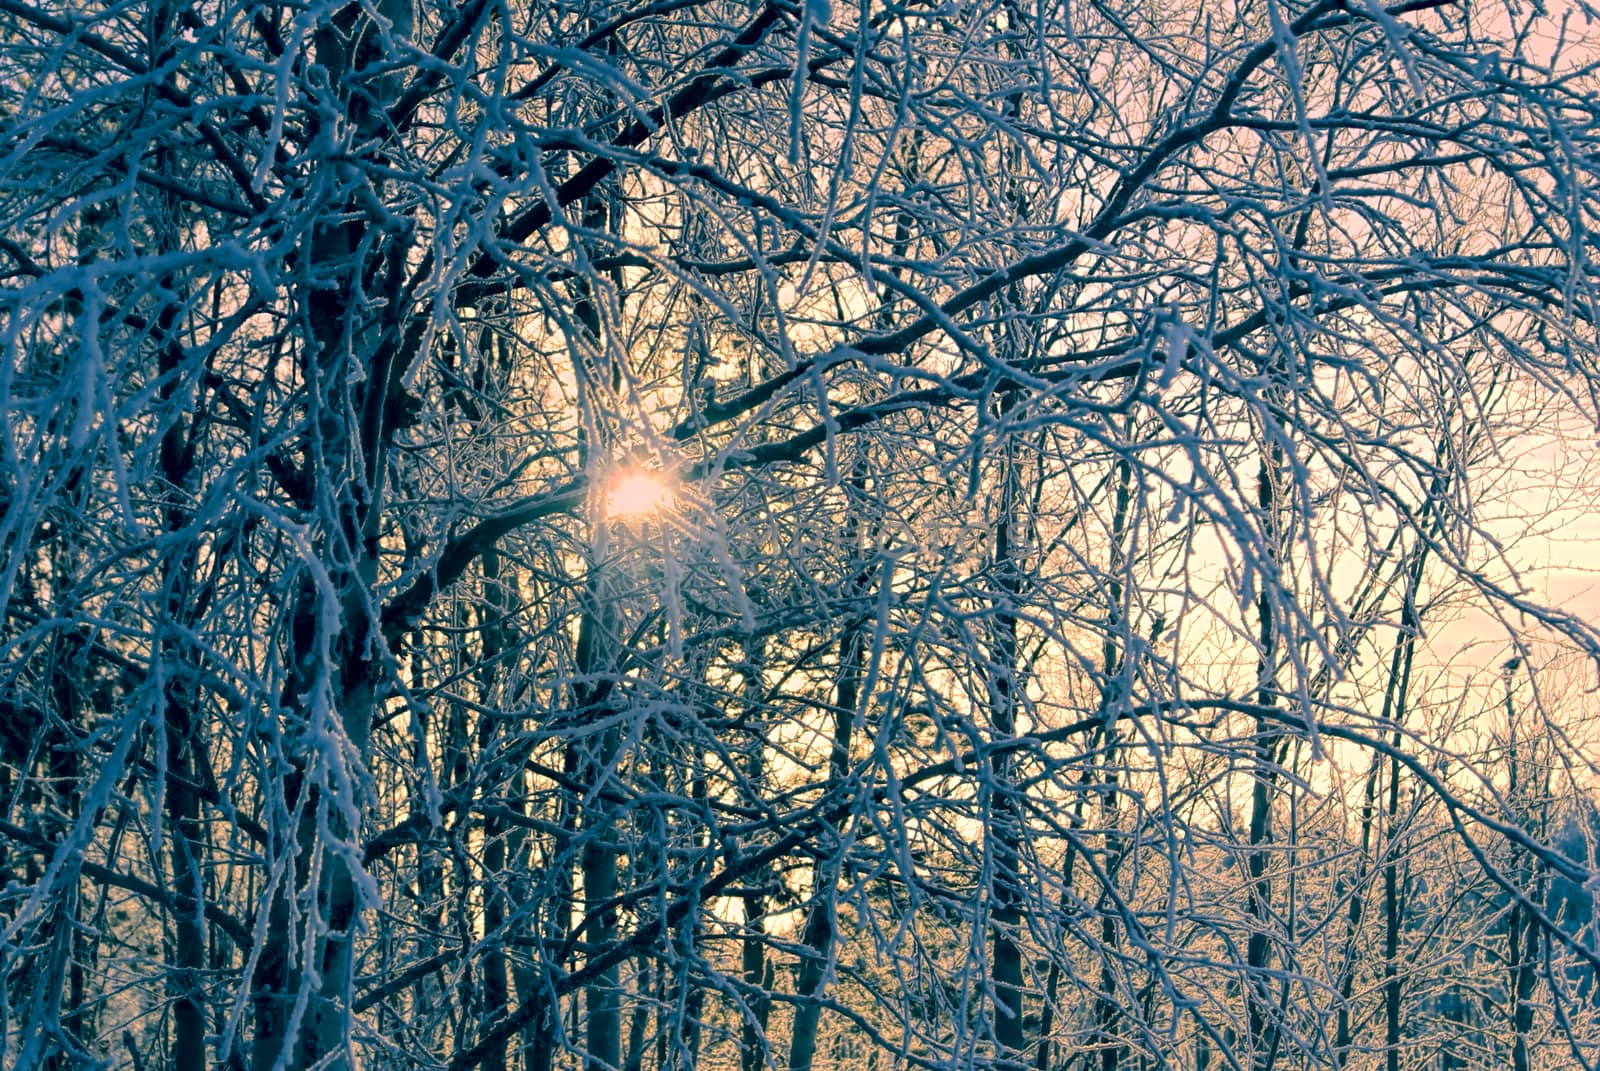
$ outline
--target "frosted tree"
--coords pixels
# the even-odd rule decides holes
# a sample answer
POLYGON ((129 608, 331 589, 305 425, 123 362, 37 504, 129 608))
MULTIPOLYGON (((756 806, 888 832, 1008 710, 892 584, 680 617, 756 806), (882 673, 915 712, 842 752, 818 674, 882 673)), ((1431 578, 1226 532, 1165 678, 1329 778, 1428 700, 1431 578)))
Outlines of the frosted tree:
POLYGON ((1569 921, 1594 867, 1569 834, 1592 770, 1561 704, 1529 703, 1514 721, 1568 795, 1532 822, 1526 780, 1441 711, 1483 709, 1482 685, 1414 671, 1437 606, 1505 623, 1501 659, 1559 642, 1593 670, 1597 630, 1529 593, 1491 495, 1511 458, 1597 424, 1594 235, 1600 102, 1587 9, 1301 0, 1164 8, 1146 3, 902 5, 726 0, 531 5, 127 3, 96 7, 0 0, 0 790, 0 1063, 34 1067, 590 1069, 689 1067, 1379 1067, 1507 1053, 1519 1067, 1593 1062, 1592 940, 1569 921), (1403 960, 1405 949, 1506 954, 1508 989, 1406 1035, 1399 1012, 1455 991, 1403 960), (1425 859, 1473 893, 1455 904, 1405 879, 1425 859))

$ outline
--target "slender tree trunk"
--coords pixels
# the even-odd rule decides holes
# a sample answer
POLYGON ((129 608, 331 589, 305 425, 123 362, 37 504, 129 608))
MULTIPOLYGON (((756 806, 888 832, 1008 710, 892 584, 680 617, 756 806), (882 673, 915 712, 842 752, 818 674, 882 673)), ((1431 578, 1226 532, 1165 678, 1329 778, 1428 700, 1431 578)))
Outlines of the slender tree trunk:
MULTIPOLYGON (((1385 922, 1384 961, 1384 1007, 1386 1066, 1389 1071, 1399 1071, 1401 1032, 1401 983, 1399 965, 1399 945, 1401 926, 1402 907, 1398 889, 1398 864, 1391 849, 1391 857, 1385 864, 1383 873, 1385 922)), ((1391 809, 1397 802, 1397 771, 1391 770, 1391 786, 1390 793, 1391 809)))
MULTIPOLYGON (((487 942, 482 971, 482 1022, 493 1023, 505 1015, 509 1000, 508 958, 506 951, 507 934, 501 932, 507 921, 508 909, 506 884, 513 879, 506 869, 508 832, 500 819, 490 812, 483 818, 484 834, 483 862, 485 885, 483 928, 487 942)), ((499 555, 491 549, 481 557, 483 592, 480 604, 479 698, 483 711, 495 711, 499 694, 496 684, 501 672, 499 662, 504 646, 505 597, 500 582, 499 555)), ((498 735, 500 719, 485 712, 478 726, 478 754, 483 762, 491 753, 498 735)), ((506 1053, 504 1044, 496 1046, 482 1062, 483 1071, 506 1071, 506 1053)))
MULTIPOLYGON (((987 833, 992 854, 991 969, 990 983, 994 993, 994 1029, 997 1054, 1002 1061, 1020 1063, 1026 1043, 1025 1020, 1025 981, 1022 936, 1024 898, 1021 853, 1023 818, 1013 782, 1012 759, 1009 749, 996 759, 993 773, 990 827, 987 833)), ((1013 439, 1008 436, 1005 445, 999 504, 994 531, 994 612, 989 655, 991 716, 995 736, 1001 740, 1016 734, 1019 695, 1018 606, 1022 590, 1022 575, 1015 559, 1016 530, 1021 521, 1020 477, 1013 439)), ((1002 420, 1014 405, 1014 396, 1008 396, 1001 404, 1002 420)))
MULTIPOLYGON (((1531 1071, 1530 1043, 1535 1009, 1533 998, 1537 980, 1540 938, 1539 922, 1534 911, 1520 901, 1512 903, 1507 920, 1507 964, 1509 969, 1512 1071, 1531 1071)), ((1547 836, 1546 802, 1549 796, 1549 774, 1547 768, 1543 785, 1530 789, 1522 767, 1523 759, 1517 737, 1517 715, 1513 701, 1511 681, 1517 665, 1513 662, 1504 669, 1505 707, 1508 729, 1507 798, 1518 812, 1516 820, 1533 822, 1532 834, 1541 839, 1547 836)), ((1541 864, 1521 849, 1516 849, 1511 869, 1514 886, 1525 896, 1542 905, 1545 882, 1541 864)), ((1536 740, 1529 740, 1529 757, 1536 756, 1536 740)))
POLYGON ((1346 1066, 1352 1053, 1352 1004, 1357 967, 1357 951, 1364 914, 1369 859, 1372 849, 1376 811, 1376 793, 1383 765, 1381 755, 1375 755, 1370 765, 1365 784, 1360 826, 1360 850, 1357 859, 1357 869, 1350 886, 1350 898, 1346 920, 1346 939, 1345 958, 1340 970, 1338 1003, 1334 1044, 1334 1057, 1340 1070, 1346 1066))
MULTIPOLYGON (((307 450, 315 533, 312 543, 332 590, 307 580, 296 593, 288 642, 294 657, 284 705, 302 711, 307 725, 289 738, 289 768, 282 777, 291 815, 299 807, 290 867, 269 908, 268 941, 283 941, 283 948, 263 949, 256 976, 258 1013, 254 1057, 257 1070, 319 1066, 329 1071, 351 1067, 354 946, 359 904, 349 855, 324 843, 326 834, 340 840, 357 837, 363 804, 353 786, 341 801, 327 796, 321 783, 331 777, 358 784, 366 758, 383 665, 376 649, 383 643, 372 615, 387 485, 389 448, 397 423, 394 351, 379 326, 359 324, 350 296, 377 286, 387 291, 386 316, 404 316, 399 287, 408 265, 398 234, 388 232, 368 245, 365 202, 351 190, 374 180, 352 164, 335 165, 336 191, 303 244, 305 348, 301 369, 309 404, 307 450), (339 757, 315 738, 332 733, 342 737, 339 757), (307 914, 296 901, 304 891, 316 906, 307 914), (297 1039, 288 1036, 297 1015, 301 1021, 297 1039)), ((351 5, 315 31, 315 55, 346 111, 321 134, 362 146, 380 143, 388 134, 383 105, 399 91, 399 76, 366 74, 382 59, 383 35, 366 9, 351 5)), ((379 0, 373 11, 393 39, 410 39, 413 23, 412 0, 379 0)))
MULTIPOLYGON (((994 763, 989 837, 992 873, 991 947, 990 982, 994 996, 994 1034, 998 1060, 1021 1068, 1026 1044, 1024 946, 1025 891, 1021 852, 1025 822, 1014 782, 1015 755, 1008 749, 994 763)), ((1015 735, 1021 694, 1018 637, 1018 611, 1023 592, 1023 576, 1015 557, 1022 519, 1021 481, 1013 431, 1003 426, 1018 402, 1016 393, 1007 391, 999 403, 999 414, 1005 436, 1000 504, 994 534, 994 620, 989 653, 992 728, 999 739, 1015 735)), ((1027 217, 1027 196, 1021 179, 1026 167, 1019 148, 1013 143, 1008 148, 1004 179, 1011 215, 1019 222, 1027 217)), ((1032 22, 1015 2, 1006 4, 1006 14, 1012 35, 1022 35, 1032 22)), ((1002 101, 1003 113, 1013 122, 1021 116, 1022 94, 1013 92, 1002 101)), ((1028 353, 1026 338, 1008 337, 1003 344, 1012 357, 1021 361, 1028 353)), ((1009 300, 1022 305, 1021 291, 1014 287, 1009 290, 1009 300)), ((1013 51, 1017 38, 1007 39, 1007 51, 1013 51)))
MULTIPOLYGON (((1281 736, 1275 724, 1264 717, 1257 719, 1254 749, 1254 773, 1248 834, 1246 914, 1251 924, 1247 940, 1245 992, 1252 1067, 1259 1071, 1267 1071, 1272 1066, 1277 1028, 1272 1018, 1272 1002, 1266 975, 1273 949, 1270 936, 1272 887, 1269 873, 1276 777, 1276 755, 1281 736)), ((1278 638, 1275 626, 1274 605, 1267 580, 1256 600, 1260 657, 1256 701, 1264 707, 1277 705, 1278 638)), ((1283 463, 1281 446, 1266 444, 1259 469, 1258 502, 1262 531, 1275 559, 1281 549, 1283 521, 1277 487, 1283 463)))
POLYGON ((199 800, 186 782, 195 777, 190 753, 193 746, 193 725, 187 696, 170 682, 166 699, 167 767, 170 775, 165 788, 173 871, 175 948, 172 961, 173 973, 169 989, 172 999, 173 1039, 170 1058, 173 1071, 203 1071, 207 1066, 205 1043, 206 1026, 202 984, 206 963, 206 945, 202 914, 205 901, 205 881, 202 867, 204 839, 200 824, 199 800))
MULTIPOLYGON (((292 1006, 298 984, 291 913, 295 906, 298 877, 292 844, 307 837, 305 833, 297 837, 283 830, 276 830, 267 854, 276 872, 267 877, 268 917, 265 941, 261 945, 252 982, 255 1034, 251 1052, 253 1071, 270 1071, 289 1066, 294 1053, 289 1052, 292 1006)), ((294 815, 299 807, 302 782, 300 771, 292 767, 282 775, 282 790, 285 812, 294 815)), ((314 820, 303 816, 300 824, 314 820)))
MULTIPOLYGON (((1118 704, 1123 702, 1126 687, 1125 640, 1131 625, 1123 578, 1128 559, 1129 518, 1133 500, 1133 466, 1125 456, 1117 463, 1107 578, 1107 619, 1102 651, 1103 691, 1101 701, 1104 783, 1101 805, 1105 860, 1103 867, 1108 884, 1115 881, 1127 848, 1120 832, 1119 778, 1116 767, 1119 733, 1117 728, 1118 704)), ((1116 1033, 1122 1014, 1110 950, 1118 943, 1115 913, 1109 886, 1101 900, 1101 982, 1095 1009, 1096 1043, 1099 1047, 1101 1071, 1117 1071, 1127 1050, 1116 1033)), ((1124 424, 1124 436, 1132 439, 1134 428, 1131 417, 1124 424)))
MULTIPOLYGON (((195 750, 203 745, 197 735, 194 666, 177 635, 189 631, 199 612, 191 586, 197 567, 197 549, 192 541, 183 541, 176 555, 163 561, 163 619, 159 643, 166 778, 163 787, 170 859, 170 883, 174 893, 174 941, 168 987, 173 1028, 170 1061, 173 1071, 202 1071, 206 1066, 206 1022, 202 988, 207 958, 204 920, 206 842, 201 821, 201 801, 195 787, 202 780, 195 750)), ((178 301, 167 301, 157 315, 159 398, 167 425, 159 444, 159 461, 165 501, 163 520, 165 531, 178 537, 192 520, 186 505, 193 481, 194 455, 185 385, 178 301)), ((181 205, 176 195, 161 199, 168 218, 158 222, 158 239, 169 253, 179 247, 177 228, 181 205)), ((176 15, 170 4, 160 4, 155 15, 153 54, 166 51, 158 36, 176 31, 176 15)), ((158 152, 155 165, 163 174, 176 172, 168 150, 158 152)), ((175 279, 168 279, 168 288, 182 285, 175 279)))
POLYGON ((1392 749, 1387 790, 1385 851, 1387 856, 1383 873, 1385 932, 1384 945, 1384 989, 1386 1068, 1390 1071, 1399 1071, 1402 1034, 1402 991, 1400 947, 1404 908, 1400 893, 1399 868, 1401 860, 1399 798, 1401 770, 1399 758, 1404 740, 1400 727, 1406 716, 1416 639, 1420 632, 1420 616, 1415 600, 1427 559, 1426 544, 1421 544, 1406 578, 1401 619, 1401 630, 1392 655, 1383 715, 1395 725, 1390 741, 1392 749))
MULTIPOLYGON (((578 746, 578 782, 593 789, 595 797, 583 813, 581 862, 584 914, 584 938, 591 957, 607 952, 617 940, 617 914, 612 902, 618 893, 618 858, 611 843, 616 834, 611 828, 610 810, 599 791, 611 775, 621 738, 616 726, 608 726, 578 746)), ((578 640, 579 705, 582 725, 601 722, 612 714, 609 701, 614 689, 615 612, 603 564, 596 564, 578 640)), ((613 1071, 621 1066, 622 1020, 618 965, 611 965, 584 987, 586 1046, 584 1064, 586 1071, 613 1071)))
MULTIPOLYGON (((562 839, 544 860, 544 868, 554 871, 544 910, 535 918, 543 939, 542 946, 536 946, 537 961, 514 971, 520 1003, 534 1010, 520 1036, 526 1071, 551 1071, 557 1048, 557 1037, 561 1022, 561 1006, 551 987, 552 976, 563 966, 548 961, 549 950, 560 946, 566 938, 574 901, 572 873, 564 846, 577 836, 577 807, 569 795, 564 794, 558 819, 562 839)), ((570 746, 565 752, 566 772, 570 774, 575 767, 575 754, 570 746)))
MULTIPOLYGON (((608 904, 617 894, 616 854, 600 840, 611 835, 602 821, 592 826, 599 832, 584 846, 582 863, 587 924, 585 938, 595 954, 609 950, 617 938, 616 911, 608 904)), ((613 966, 601 972, 585 987, 586 1035, 585 1067, 594 1071, 610 1071, 621 1066, 622 1021, 619 967, 613 966)))
MULTIPOLYGON (((823 995, 834 951, 835 933, 834 905, 840 862, 836 851, 815 863, 811 901, 801 939, 803 951, 796 986, 796 1006, 789 1053, 789 1071, 810 1071, 816 1053, 823 995)), ((820 799, 832 802, 849 771, 854 727, 859 714, 860 690, 865 671, 866 639, 862 625, 850 624, 839 639, 839 666, 834 698, 833 721, 828 770, 820 799)), ((861 549, 860 521, 853 512, 847 522, 846 544, 861 549)), ((865 591, 870 575, 870 566, 857 575, 848 590, 855 595, 865 591)), ((863 478, 859 473, 852 476, 852 486, 860 492, 863 478)))
MULTIPOLYGON (((203 865, 206 853, 199 797, 194 787, 201 780, 194 750, 201 745, 196 735, 195 700, 188 657, 172 634, 172 626, 189 619, 187 581, 196 566, 194 550, 188 549, 178 562, 169 562, 165 612, 170 624, 161 642, 163 722, 167 778, 163 787, 171 861, 171 886, 174 891, 174 946, 168 991, 172 999, 173 1036, 170 1057, 173 1071, 203 1071, 207 1064, 205 1042, 206 1026, 202 984, 207 961, 203 913, 206 895, 203 865)), ((166 511, 167 531, 181 531, 188 518, 176 500, 188 482, 188 460, 184 432, 187 422, 176 418, 162 440, 161 455, 163 474, 172 501, 166 511)), ((163 400, 175 407, 178 345, 174 338, 163 348, 163 400)))
MULTIPOLYGON (((817 861, 810 905, 801 939, 804 950, 796 985, 797 1002, 789 1055, 789 1071, 810 1071, 815 1057, 825 984, 829 975, 836 937, 834 914, 835 887, 839 876, 839 859, 831 857, 817 861)), ((847 775, 864 661, 864 639, 858 626, 851 625, 840 640, 840 674, 835 693, 834 722, 828 773, 822 799, 835 799, 835 789, 847 775)))
MULTIPOLYGON (((742 1018, 740 1034, 740 1071, 761 1071, 766 1062, 767 1042, 766 1033, 770 1015, 773 972, 766 956, 767 936, 765 931, 766 897, 763 887, 770 875, 766 867, 752 875, 742 899, 744 935, 741 941, 741 973, 745 987, 747 1008, 742 1018)), ((756 638, 746 641, 742 691, 746 710, 753 711, 760 706, 764 692, 765 643, 756 638)), ((764 786, 766 781, 765 740, 758 738, 751 742, 745 773, 753 786, 764 786)))
MULTIPOLYGON (((695 979, 696 971, 691 967, 682 972, 677 986, 689 988, 681 997, 683 1012, 678 1071, 693 1071, 698 1064, 704 1034, 703 1023, 706 988, 695 979)), ((688 912, 682 926, 684 932, 681 941, 684 956, 693 964, 701 961, 704 951, 702 947, 704 911, 698 906, 688 912)), ((699 810, 706 807, 709 796, 704 761, 697 756, 693 759, 689 794, 699 810)), ((710 841, 703 832, 696 839, 697 867, 701 866, 710 841)))

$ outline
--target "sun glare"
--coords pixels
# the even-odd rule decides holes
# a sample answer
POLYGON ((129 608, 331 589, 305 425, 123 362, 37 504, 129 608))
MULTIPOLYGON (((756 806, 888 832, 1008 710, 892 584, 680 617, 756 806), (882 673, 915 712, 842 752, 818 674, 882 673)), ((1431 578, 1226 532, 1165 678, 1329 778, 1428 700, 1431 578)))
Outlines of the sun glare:
POLYGON ((638 517, 662 511, 670 507, 674 499, 672 488, 663 476, 657 473, 634 471, 619 474, 611 481, 606 504, 608 515, 612 517, 638 517))

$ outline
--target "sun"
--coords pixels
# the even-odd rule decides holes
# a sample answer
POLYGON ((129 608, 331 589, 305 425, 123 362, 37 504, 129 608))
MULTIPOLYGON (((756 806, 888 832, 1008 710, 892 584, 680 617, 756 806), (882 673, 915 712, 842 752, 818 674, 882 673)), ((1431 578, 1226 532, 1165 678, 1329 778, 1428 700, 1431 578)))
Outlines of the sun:
POLYGON ((606 513, 613 518, 636 518, 666 510, 673 504, 674 494, 671 485, 661 473, 632 470, 619 473, 610 480, 606 501, 606 513))

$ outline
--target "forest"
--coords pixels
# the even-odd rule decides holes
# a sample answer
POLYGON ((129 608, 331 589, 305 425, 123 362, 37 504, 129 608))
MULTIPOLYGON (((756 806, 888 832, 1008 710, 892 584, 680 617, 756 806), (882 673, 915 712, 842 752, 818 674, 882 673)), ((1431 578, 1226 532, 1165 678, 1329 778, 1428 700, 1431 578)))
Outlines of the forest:
POLYGON ((42 1071, 1554 1071, 1600 1067, 1600 575, 1600 25, 1582 0, 0 0, 0 1068, 42 1071))

